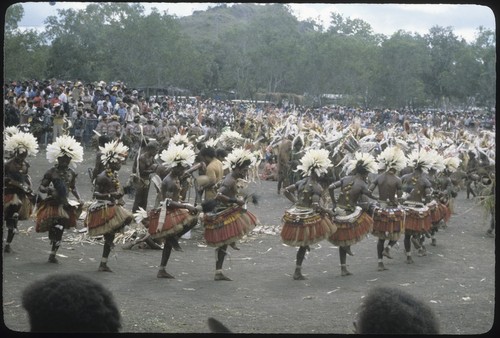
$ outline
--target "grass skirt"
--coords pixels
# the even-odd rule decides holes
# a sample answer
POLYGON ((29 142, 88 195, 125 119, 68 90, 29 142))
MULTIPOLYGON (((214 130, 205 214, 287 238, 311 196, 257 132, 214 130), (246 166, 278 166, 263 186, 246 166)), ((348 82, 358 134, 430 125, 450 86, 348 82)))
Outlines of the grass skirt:
POLYGON ((375 207, 372 214, 373 222, 373 227, 372 234, 380 239, 387 240, 398 240, 404 232, 405 228, 405 216, 406 214, 403 208, 399 207, 389 207, 383 208, 375 207))
POLYGON ((88 228, 88 232, 89 236, 97 236, 120 230, 122 228, 133 220, 133 214, 121 205, 117 205, 109 201, 101 200, 97 200, 90 205, 88 211, 86 219, 85 217, 84 223, 88 228))
POLYGON ((312 209, 295 209, 287 210, 282 218, 282 225, 281 236, 283 243, 295 247, 311 245, 327 238, 337 231, 337 227, 335 226, 327 215, 322 215, 313 211, 312 209), (300 212, 294 212, 298 210, 300 212))
POLYGON ((149 222, 148 231, 153 239, 164 238, 178 233, 183 230, 185 225, 192 224, 193 222, 197 222, 197 216, 190 214, 188 209, 180 208, 173 208, 163 207, 161 208, 154 209, 149 212, 150 224, 149 222))
POLYGON ((77 207, 68 205, 64 206, 60 204, 52 198, 47 198, 39 203, 35 216, 36 221, 35 230, 37 232, 46 232, 53 226, 57 224, 62 225, 66 229, 76 226, 76 222, 82 210, 82 206, 81 205, 77 207))
POLYGON ((419 234, 425 231, 430 231, 432 223, 431 212, 427 206, 409 206, 405 205, 404 208, 406 212, 405 227, 405 233, 411 235, 415 234, 419 234))
POLYGON ((332 222, 337 226, 337 231, 328 238, 328 241, 337 246, 347 246, 352 245, 362 240, 368 233, 372 231, 373 224, 373 220, 368 213, 364 211, 360 208, 356 206, 356 210, 351 214, 343 217, 336 216, 332 222))
POLYGON ((4 194, 3 203, 4 201, 3 211, 4 209, 4 216, 6 213, 6 211, 9 207, 14 206, 19 209, 17 211, 19 215, 18 220, 26 220, 30 218, 32 214, 33 209, 33 205, 29 197, 24 194, 20 196, 20 195, 14 193, 12 194, 4 194))
POLYGON ((241 206, 234 206, 217 213, 206 213, 203 218, 204 229, 204 237, 208 246, 219 247, 236 241, 242 238, 246 234, 250 232, 258 223, 257 217, 252 213, 241 206))

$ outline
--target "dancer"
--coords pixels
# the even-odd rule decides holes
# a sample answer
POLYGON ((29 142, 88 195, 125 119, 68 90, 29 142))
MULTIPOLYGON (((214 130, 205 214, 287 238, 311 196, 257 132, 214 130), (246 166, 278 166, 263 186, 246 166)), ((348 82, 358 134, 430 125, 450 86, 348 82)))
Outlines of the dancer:
POLYGON ((132 222, 133 218, 133 214, 122 206, 126 203, 123 200, 124 191, 118 179, 118 172, 127 157, 128 148, 118 141, 110 141, 100 148, 100 159, 105 169, 96 176, 94 194, 95 201, 89 207, 87 216, 84 223, 88 228, 88 232, 89 236, 98 236, 103 235, 104 239, 104 244, 102 256, 98 271, 113 272, 107 265, 108 258, 111 251, 114 246, 114 239, 116 233, 132 222))
POLYGON ((347 259, 347 254, 353 256, 349 246, 362 240, 372 229, 373 221, 367 212, 368 208, 367 203, 361 203, 361 197, 366 196, 373 199, 377 199, 368 189, 366 181, 368 174, 377 172, 377 166, 375 160, 372 155, 364 153, 356 153, 354 159, 349 161, 344 167, 344 171, 351 174, 333 183, 329 187, 330 196, 333 204, 333 210, 335 214, 334 223, 337 227, 337 231, 331 235, 328 239, 331 243, 339 247, 339 252, 342 276, 353 275, 347 269, 346 261, 347 259), (338 200, 338 205, 333 191, 338 188, 342 188, 338 200))
POLYGON ((4 252, 9 253, 11 249, 10 245, 15 235, 18 231, 17 226, 19 220, 27 220, 31 215, 34 196, 30 176, 27 174, 30 166, 26 160, 27 156, 35 156, 38 152, 38 144, 36 138, 30 133, 19 132, 6 137, 4 150, 13 156, 4 164, 4 183, 3 212, 7 230, 7 235, 4 252))
POLYGON ((205 203, 203 222, 205 229, 204 236, 207 243, 210 246, 216 247, 217 260, 216 261, 216 271, 214 280, 219 281, 223 280, 230 281, 231 279, 222 273, 222 268, 228 245, 236 249, 235 242, 253 229, 258 222, 257 217, 245 208, 246 201, 238 195, 239 192, 237 186, 238 180, 246 177, 248 172, 249 167, 253 162, 253 154, 247 150, 240 148, 236 148, 227 156, 223 167, 232 170, 226 176, 223 181, 214 200, 209 201, 205 203), (214 204, 207 207, 207 203, 214 204))
POLYGON ((81 211, 83 205, 76 187, 76 182, 77 174, 69 165, 76 167, 76 163, 83 162, 83 147, 72 136, 62 135, 57 138, 53 143, 48 145, 46 155, 49 163, 57 162, 54 167, 50 168, 44 175, 38 191, 46 195, 46 198, 41 201, 36 212, 36 232, 49 232, 49 237, 52 247, 48 261, 51 263, 58 263, 56 256, 57 251, 60 247, 64 229, 76 226, 76 222, 81 211), (68 197, 70 191, 77 201, 71 200, 68 197))
POLYGON ((372 234, 378 238, 377 248, 378 268, 379 271, 387 270, 383 263, 383 256, 392 259, 390 255, 390 249, 396 244, 400 237, 404 232, 404 226, 405 212, 403 208, 399 206, 399 201, 402 196, 402 180, 396 175, 399 171, 406 167, 407 160, 402 150, 394 146, 385 149, 377 158, 379 165, 379 169, 385 171, 375 178, 368 189, 373 192, 375 188, 378 188, 380 203, 372 209, 373 225, 373 229, 372 234), (388 245, 384 249, 384 244, 387 239, 388 245))
POLYGON ((296 267, 293 276, 293 280, 303 280, 307 279, 301 273, 302 264, 305 257, 306 251, 310 251, 310 246, 332 235, 337 229, 335 225, 330 221, 333 216, 332 211, 321 206, 320 201, 323 192, 323 188, 318 181, 319 177, 327 173, 328 168, 332 165, 328 157, 329 153, 324 149, 311 149, 302 157, 297 169, 301 171, 304 178, 295 183, 284 188, 284 195, 295 205, 286 211, 282 221, 283 225, 281 233, 282 240, 285 244, 299 248, 296 255, 296 267))

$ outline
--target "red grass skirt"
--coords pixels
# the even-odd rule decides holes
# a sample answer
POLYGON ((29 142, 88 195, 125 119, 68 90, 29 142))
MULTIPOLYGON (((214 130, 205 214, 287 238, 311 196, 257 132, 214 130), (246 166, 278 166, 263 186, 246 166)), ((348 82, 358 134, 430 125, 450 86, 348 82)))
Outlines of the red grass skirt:
POLYGON ((421 207, 417 207, 403 206, 406 212, 405 227, 405 233, 410 234, 419 234, 424 231, 429 231, 431 227, 432 223, 431 215, 430 210, 425 206, 421 207))
POLYGON ((439 207, 441 211, 442 216, 445 222, 448 222, 451 217, 451 210, 448 204, 450 203, 448 202, 447 204, 441 203, 439 203, 439 207))
POLYGON ((15 206, 20 209, 17 211, 19 215, 18 220, 25 220, 29 219, 32 214, 33 206, 31 201, 27 195, 19 195, 14 193, 12 194, 4 194, 3 200, 4 206, 3 205, 4 215, 5 215, 7 208, 11 206, 15 206))
POLYGON ((405 209, 398 207, 392 207, 383 208, 375 207, 372 214, 373 222, 373 227, 372 234, 380 239, 387 240, 398 240, 404 231, 405 227, 405 209))
POLYGON ((204 228, 205 228, 204 235, 207 245, 214 247, 219 247, 236 241, 252 230, 258 223, 257 217, 252 213, 240 206, 234 206, 217 213, 206 213, 203 218, 204 228))
POLYGON ((367 212, 361 210, 358 206, 353 213, 344 217, 335 217, 333 222, 337 227, 337 231, 328 238, 328 241, 337 246, 347 246, 352 245, 360 241, 372 230, 373 224, 373 220, 367 212))
POLYGON ((89 236, 97 236, 109 233, 113 231, 116 231, 122 228, 133 220, 133 216, 131 212, 127 210, 121 205, 117 205, 109 201, 98 200, 92 203, 89 207, 87 215, 83 223, 88 227, 88 232, 89 236))
POLYGON ((59 204, 51 198, 47 198, 39 203, 38 208, 35 215, 36 221, 35 232, 46 232, 53 226, 57 224, 61 225, 66 229, 76 226, 76 222, 82 210, 82 206, 81 205, 77 207, 68 205, 64 206, 59 204))
POLYGON ((311 209, 301 209, 302 212, 293 212, 298 209, 291 209, 286 211, 282 219, 282 226, 281 237, 284 244, 297 247, 311 245, 329 237, 338 229, 327 216, 315 212, 311 209))
POLYGON ((150 211, 149 214, 149 222, 148 231, 153 239, 162 238, 179 233, 183 230, 184 226, 197 221, 197 216, 190 214, 188 209, 180 208, 165 208, 162 214, 162 208, 158 208, 150 211))

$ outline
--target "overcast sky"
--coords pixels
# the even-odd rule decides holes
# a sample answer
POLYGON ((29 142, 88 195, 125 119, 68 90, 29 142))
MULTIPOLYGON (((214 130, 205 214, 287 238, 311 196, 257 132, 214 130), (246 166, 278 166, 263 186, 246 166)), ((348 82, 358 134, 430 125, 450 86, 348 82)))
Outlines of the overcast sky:
MULTIPOLYGON (((488 29, 495 30, 495 17, 492 9, 485 6, 477 5, 445 4, 364 4, 308 3, 289 3, 296 17, 302 20, 310 18, 321 21, 324 26, 328 26, 329 18, 332 12, 339 13, 345 18, 360 19, 370 24, 374 32, 389 36, 401 29, 413 33, 426 34, 432 26, 451 27, 456 35, 464 38, 469 42, 474 41, 476 29, 480 26, 488 29)), ((69 8, 84 9, 88 3, 82 2, 56 2, 53 6, 48 2, 23 2, 24 16, 20 23, 20 27, 36 28, 43 27, 46 17, 57 14, 57 9, 65 9, 69 8)), ((216 3, 158 3, 144 3, 143 4, 147 11, 152 7, 156 7, 161 12, 166 11, 170 14, 180 16, 192 15, 193 10, 205 10, 210 6, 214 7, 216 3)))

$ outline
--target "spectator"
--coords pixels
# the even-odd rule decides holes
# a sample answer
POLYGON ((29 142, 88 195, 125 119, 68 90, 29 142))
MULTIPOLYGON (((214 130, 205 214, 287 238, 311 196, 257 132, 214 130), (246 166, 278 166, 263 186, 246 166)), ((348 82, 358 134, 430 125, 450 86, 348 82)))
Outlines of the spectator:
POLYGON ((111 292, 95 281, 82 275, 70 273, 72 274, 54 274, 30 284, 22 293, 22 305, 28 314, 31 332, 119 332, 121 325, 121 315, 111 292))
POLYGON ((361 305, 357 321, 354 323, 357 334, 439 334, 439 323, 433 309, 423 302, 412 295, 402 290, 396 288, 379 286, 371 289, 361 305))

